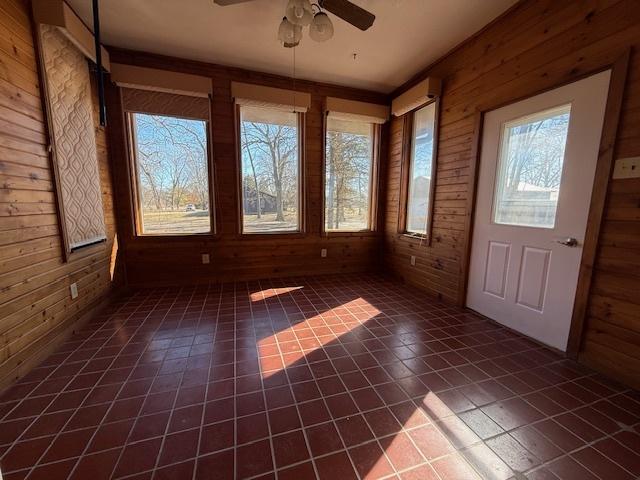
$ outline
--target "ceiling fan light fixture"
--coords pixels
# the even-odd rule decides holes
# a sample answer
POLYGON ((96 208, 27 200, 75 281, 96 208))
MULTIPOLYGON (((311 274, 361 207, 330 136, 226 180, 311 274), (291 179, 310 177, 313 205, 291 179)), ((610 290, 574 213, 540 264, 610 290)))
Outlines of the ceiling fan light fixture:
POLYGON ((297 46, 301 40, 302 39, 303 29, 302 31, 302 26, 296 25, 294 25, 294 45, 292 46, 297 46))
POLYGON ((313 9, 310 0, 289 0, 285 13, 286 17, 292 24, 302 26, 307 26, 313 21, 313 9))
POLYGON ((302 37, 302 27, 297 25, 292 24, 287 18, 288 17, 283 17, 278 29, 278 40, 286 46, 293 46, 297 45, 302 37))
POLYGON ((328 40, 332 38, 334 33, 334 28, 332 23, 329 17, 323 12, 316 13, 310 26, 309 35, 312 40, 319 42, 323 42, 328 40))

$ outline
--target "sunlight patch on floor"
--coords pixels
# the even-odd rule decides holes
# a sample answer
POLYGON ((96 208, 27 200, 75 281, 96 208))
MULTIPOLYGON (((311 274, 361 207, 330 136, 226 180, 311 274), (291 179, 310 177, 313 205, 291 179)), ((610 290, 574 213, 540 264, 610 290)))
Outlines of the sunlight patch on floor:
MULTIPOLYGON (((322 348, 335 341, 342 335, 347 334, 360 327, 365 323, 378 315, 380 311, 361 298, 357 298, 321 313, 311 314, 304 314, 306 318, 300 322, 258 341, 262 378, 266 379, 296 365, 305 365, 309 362, 322 362, 330 359, 322 352, 322 348)), ((260 296, 264 295, 273 296, 292 291, 302 287, 288 287, 281 289, 273 289, 256 292, 255 295, 260 296)), ((252 293, 252 301, 257 301, 262 298, 254 298, 252 293)))
POLYGON ((292 287, 273 288, 250 293, 250 300, 253 302, 257 302, 281 295, 293 292, 294 291, 303 289, 303 286, 296 286, 292 287))

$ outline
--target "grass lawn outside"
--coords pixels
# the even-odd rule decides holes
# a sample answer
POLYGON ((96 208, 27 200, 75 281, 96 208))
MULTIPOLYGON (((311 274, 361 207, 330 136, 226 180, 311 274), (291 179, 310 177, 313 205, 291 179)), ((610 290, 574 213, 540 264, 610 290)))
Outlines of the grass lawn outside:
MULTIPOLYGON (((183 211, 161 211, 151 210, 142 212, 143 220, 143 234, 157 235, 166 234, 188 234, 207 233, 211 232, 209 210, 198 210, 189 212, 183 211)), ((276 221, 276 213, 270 213, 262 214, 260 219, 255 215, 244 215, 244 233, 263 233, 294 232, 298 231, 297 215, 293 212, 285 212, 285 221, 276 221)), ((340 223, 339 229, 333 231, 358 231, 366 228, 366 221, 362 219, 348 218, 340 223)))
POLYGON ((276 213, 263 213, 259 219, 256 215, 244 215, 243 221, 245 225, 243 229, 245 233, 264 233, 287 232, 294 232, 298 231, 297 215, 293 212, 285 212, 285 221, 276 221, 276 213))
POLYGON ((206 233, 211 232, 209 210, 183 211, 142 211, 143 223, 143 230, 144 234, 183 234, 206 233))

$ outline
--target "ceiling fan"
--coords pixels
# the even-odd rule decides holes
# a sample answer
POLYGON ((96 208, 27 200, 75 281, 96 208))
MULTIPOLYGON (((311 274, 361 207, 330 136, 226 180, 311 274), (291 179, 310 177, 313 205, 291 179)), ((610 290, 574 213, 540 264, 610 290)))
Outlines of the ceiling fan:
MULTIPOLYGON (((309 26, 309 35, 313 40, 321 42, 328 40, 333 36, 333 26, 330 19, 323 10, 330 12, 350 24, 363 31, 372 26, 375 19, 375 15, 347 0, 320 0, 313 4, 308 0, 289 0, 284 16, 278 31, 278 37, 285 47, 293 47, 299 44, 302 34, 302 27, 309 26)), ((254 0, 214 0, 215 5, 226 6, 248 2, 254 0)))

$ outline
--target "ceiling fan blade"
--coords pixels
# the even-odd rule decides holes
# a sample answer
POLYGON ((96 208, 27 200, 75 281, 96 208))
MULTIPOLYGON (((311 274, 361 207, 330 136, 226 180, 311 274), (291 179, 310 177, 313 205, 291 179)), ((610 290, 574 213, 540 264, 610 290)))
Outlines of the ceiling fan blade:
POLYGON ((227 6, 236 4, 245 3, 254 0, 214 0, 214 3, 221 6, 227 6))
POLYGON ((374 23, 375 15, 347 0, 321 0, 319 5, 323 8, 363 31, 367 30, 374 23))

